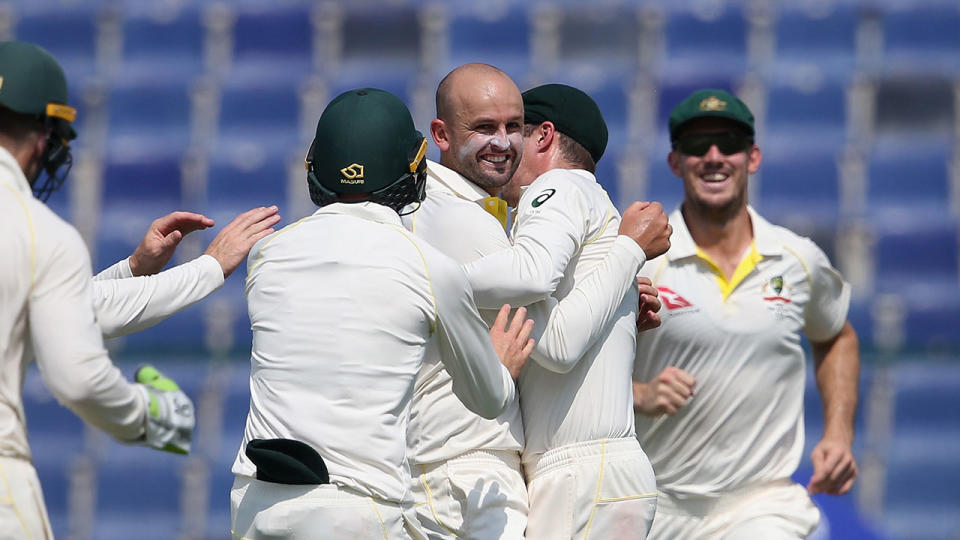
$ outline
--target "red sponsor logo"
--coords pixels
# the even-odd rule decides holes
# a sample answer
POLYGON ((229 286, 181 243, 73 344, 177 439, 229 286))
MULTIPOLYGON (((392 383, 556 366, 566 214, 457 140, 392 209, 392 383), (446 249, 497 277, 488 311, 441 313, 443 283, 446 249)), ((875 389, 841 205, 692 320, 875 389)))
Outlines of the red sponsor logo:
POLYGON ((693 306, 690 302, 669 288, 661 286, 657 287, 660 294, 660 298, 663 304, 670 310, 678 309, 693 306))
POLYGON ((763 300, 768 301, 780 301, 786 303, 790 303, 791 301, 790 299, 780 296, 772 296, 768 297, 764 297, 763 300))

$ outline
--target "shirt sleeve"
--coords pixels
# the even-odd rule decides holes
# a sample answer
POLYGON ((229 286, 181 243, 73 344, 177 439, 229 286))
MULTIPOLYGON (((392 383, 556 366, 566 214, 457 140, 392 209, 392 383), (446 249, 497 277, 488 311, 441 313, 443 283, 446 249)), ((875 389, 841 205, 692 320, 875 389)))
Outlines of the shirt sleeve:
POLYGON ((103 270, 94 276, 94 280, 121 279, 134 277, 129 262, 129 257, 128 257, 103 270))
POLYGON ((811 287, 810 298, 804 310, 804 334, 812 341, 817 342, 826 341, 836 336, 842 328, 846 320, 851 296, 850 286, 832 265, 822 250, 811 241, 804 239, 805 249, 801 250, 806 260, 804 262, 810 274, 811 287))
POLYGON ((454 392, 467 408, 485 418, 491 419, 500 415, 515 398, 515 384, 508 370, 502 365, 491 343, 488 329, 477 311, 469 285, 461 268, 453 261, 436 253, 427 259, 437 307, 436 337, 444 366, 451 377, 454 392))
POLYGON ((577 363, 596 342, 617 315, 619 307, 630 289, 636 287, 635 280, 636 274, 646 261, 646 255, 636 242, 625 236, 618 236, 601 264, 583 280, 562 300, 558 302, 552 296, 528 307, 528 316, 536 322, 533 336, 537 343, 531 356, 542 368, 559 373, 566 373, 573 369, 577 363))
POLYGON ((198 302, 222 286, 224 282, 223 270, 218 261, 210 255, 203 255, 197 259, 151 276, 130 277, 123 279, 102 279, 93 281, 93 296, 95 309, 101 330, 106 337, 115 337, 143 330, 198 302))
POLYGON ((29 324, 36 362, 45 381, 56 398, 85 421, 105 431, 120 441, 132 441, 143 436, 146 410, 144 398, 111 362, 103 345, 101 334, 92 305, 92 277, 89 256, 81 238, 75 230, 64 228, 54 241, 55 245, 44 255, 29 298, 29 324))
POLYGON ((589 208, 584 195, 574 183, 564 177, 563 170, 543 176, 531 185, 518 203, 514 242, 510 248, 485 257, 465 267, 478 308, 487 309, 498 308, 506 302, 514 306, 527 305, 545 298, 555 291, 562 278, 569 262, 580 247, 585 235, 589 208))

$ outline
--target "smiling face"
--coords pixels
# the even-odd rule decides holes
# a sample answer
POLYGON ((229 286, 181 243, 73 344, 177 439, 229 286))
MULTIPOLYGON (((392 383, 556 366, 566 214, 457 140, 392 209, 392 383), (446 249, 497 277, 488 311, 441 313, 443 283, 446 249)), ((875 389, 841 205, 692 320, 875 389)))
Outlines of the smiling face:
MULTIPOLYGON (((705 154, 701 156, 684 153, 682 149, 672 150, 667 159, 673 173, 684 181, 684 208, 699 214, 724 219, 734 215, 747 205, 747 177, 758 170, 762 157, 759 146, 747 142, 741 150, 725 155, 716 144, 710 145, 705 154)), ((680 133, 678 138, 702 135, 740 133, 736 123, 721 118, 702 118, 694 121, 680 133)))
POLYGON ((449 91, 450 111, 446 118, 437 118, 431 126, 435 141, 442 152, 440 163, 458 172, 488 192, 495 193, 510 180, 519 164, 522 152, 523 105, 519 89, 506 75, 488 70, 476 70, 460 74, 451 84, 449 91))

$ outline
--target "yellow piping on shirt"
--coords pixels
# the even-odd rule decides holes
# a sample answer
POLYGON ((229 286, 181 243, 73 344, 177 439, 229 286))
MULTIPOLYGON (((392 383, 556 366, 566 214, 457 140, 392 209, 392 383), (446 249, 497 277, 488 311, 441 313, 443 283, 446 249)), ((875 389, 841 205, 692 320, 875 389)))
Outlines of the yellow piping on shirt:
POLYGON ((23 208, 27 222, 30 238, 30 278, 31 288, 34 282, 36 262, 36 245, 35 230, 29 209, 22 195, 11 186, 7 184, 4 184, 14 195, 23 208))
POLYGON ((803 268, 807 276, 807 278, 810 283, 811 287, 813 283, 812 274, 809 269, 806 263, 799 253, 792 248, 784 244, 784 248, 791 252, 798 260, 803 268))
POLYGON ((755 269, 757 265, 763 258, 757 250, 754 242, 751 242, 750 249, 748 253, 739 263, 729 282, 718 264, 711 259, 700 247, 697 247, 697 255, 709 264, 712 271, 715 275, 725 301, 737 286, 755 269))
POLYGON ((599 232, 593 237, 587 241, 583 242, 582 246, 588 245, 594 242, 600 238, 606 230, 612 220, 613 212, 613 207, 608 209, 608 210, 605 216, 603 226, 599 232))
POLYGON ((659 266, 653 276, 651 280, 653 285, 656 286, 660 279, 661 275, 666 267, 669 261, 666 257, 662 257, 659 266))
POLYGON ((436 328, 436 324, 440 317, 438 305, 436 299, 428 265, 422 251, 418 245, 404 228, 389 224, 392 227, 411 243, 417 251, 423 263, 430 292, 431 299, 436 316, 435 320, 430 323, 430 334, 432 335, 436 328))
POLYGON ((293 224, 285 228, 278 232, 271 238, 265 242, 258 252, 255 262, 250 268, 247 275, 247 281, 248 281, 253 272, 262 261, 264 249, 278 237, 282 234, 300 225, 306 218, 302 218, 293 224))

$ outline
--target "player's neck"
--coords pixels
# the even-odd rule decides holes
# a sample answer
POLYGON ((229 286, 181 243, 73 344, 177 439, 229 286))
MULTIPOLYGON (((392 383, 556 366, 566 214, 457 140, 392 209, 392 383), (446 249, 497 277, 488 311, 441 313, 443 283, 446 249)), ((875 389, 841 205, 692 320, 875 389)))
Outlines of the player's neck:
POLYGON ((729 278, 732 274, 747 251, 753 239, 752 223, 745 204, 734 212, 724 216, 713 215, 700 211, 693 205, 685 203, 682 208, 684 220, 696 245, 714 261, 729 278))

